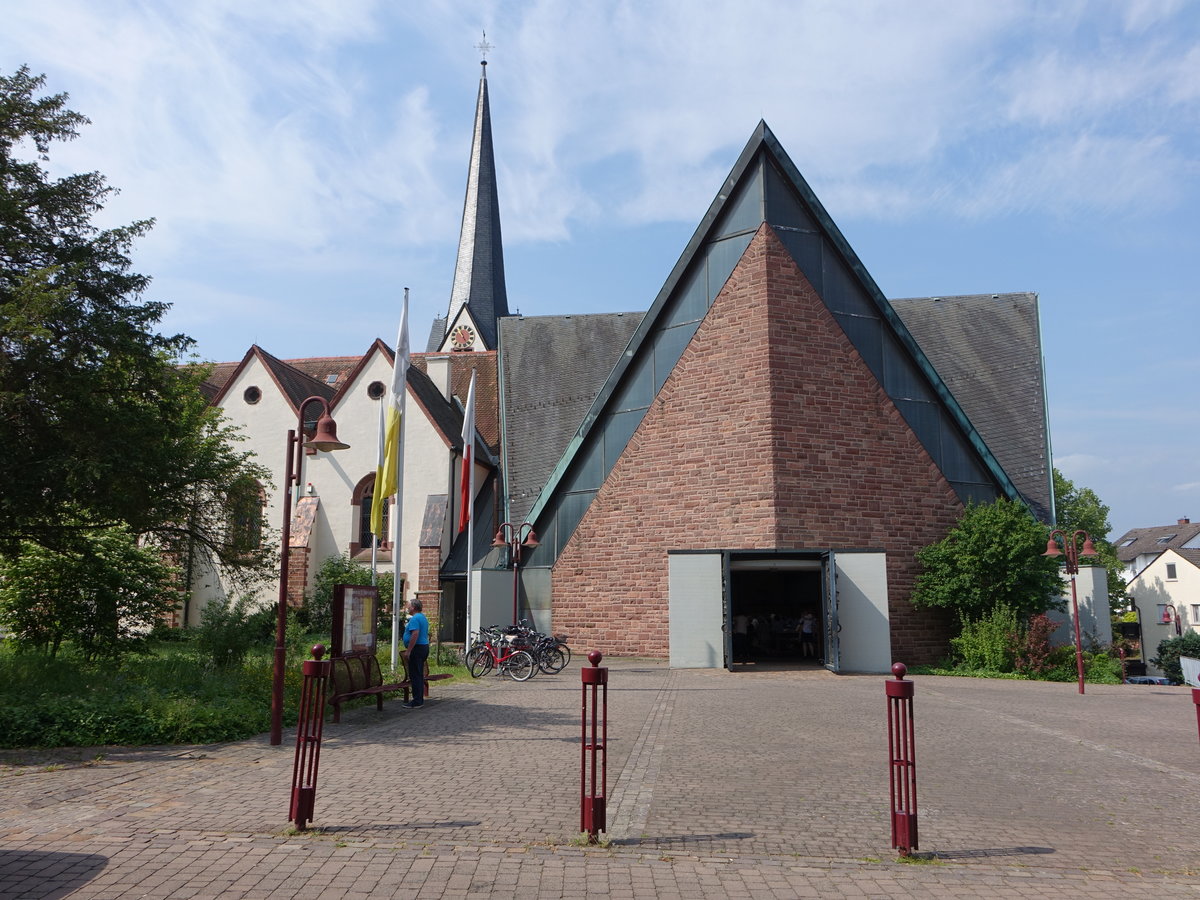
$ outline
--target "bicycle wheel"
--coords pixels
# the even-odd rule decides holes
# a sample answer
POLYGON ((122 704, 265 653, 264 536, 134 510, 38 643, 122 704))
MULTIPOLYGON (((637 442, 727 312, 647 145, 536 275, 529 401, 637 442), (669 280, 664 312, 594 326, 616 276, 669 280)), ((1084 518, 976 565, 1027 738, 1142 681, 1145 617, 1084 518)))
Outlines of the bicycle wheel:
POLYGON ((487 649, 483 647, 473 648, 468 654, 468 667, 471 675, 475 678, 479 678, 486 674, 493 668, 494 662, 492 655, 487 649))
POLYGON ((538 665, 541 671, 547 674, 558 674, 566 664, 567 658, 558 647, 552 647, 544 650, 539 654, 538 665))
POLYGON ((563 654, 563 663, 559 670, 569 664, 571 657, 571 651, 568 645, 563 642, 559 642, 555 648, 563 654))
POLYGON ((522 682, 527 680, 534 674, 536 667, 532 656, 526 651, 517 651, 507 658, 502 665, 502 671, 515 681, 522 682))

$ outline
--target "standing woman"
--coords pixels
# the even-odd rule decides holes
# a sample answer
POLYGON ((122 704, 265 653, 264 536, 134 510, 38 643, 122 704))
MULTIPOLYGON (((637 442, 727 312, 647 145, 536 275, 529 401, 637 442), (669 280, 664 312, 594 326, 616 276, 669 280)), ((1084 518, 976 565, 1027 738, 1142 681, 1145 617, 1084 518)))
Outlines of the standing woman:
POLYGON ((409 679, 413 693, 412 699, 402 706, 411 709, 421 708, 424 703, 424 671, 429 652, 429 623, 423 613, 421 600, 414 598, 408 602, 409 617, 406 624, 404 635, 404 643, 407 649, 407 663, 409 679))

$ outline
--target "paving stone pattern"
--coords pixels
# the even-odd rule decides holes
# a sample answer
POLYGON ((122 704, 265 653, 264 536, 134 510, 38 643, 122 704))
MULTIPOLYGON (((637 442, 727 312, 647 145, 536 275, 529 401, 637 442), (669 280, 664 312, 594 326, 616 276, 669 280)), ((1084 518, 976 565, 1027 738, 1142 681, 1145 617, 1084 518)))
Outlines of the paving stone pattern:
POLYGON ((1148 686, 1091 686, 1079 697, 1075 685, 917 677, 915 707, 920 845, 917 862, 900 862, 889 845, 884 678, 809 671, 723 672, 671 670, 658 661, 609 659, 609 829, 604 846, 578 843, 581 691, 577 663, 560 675, 519 684, 495 678, 436 685, 435 697, 421 710, 358 708, 326 727, 314 820, 307 833, 294 833, 286 820, 295 735, 273 748, 262 738, 221 745, 14 754, 0 768, 0 898, 300 898, 462 897, 1065 897, 1109 893, 1200 896, 1200 742, 1189 690, 1148 686))

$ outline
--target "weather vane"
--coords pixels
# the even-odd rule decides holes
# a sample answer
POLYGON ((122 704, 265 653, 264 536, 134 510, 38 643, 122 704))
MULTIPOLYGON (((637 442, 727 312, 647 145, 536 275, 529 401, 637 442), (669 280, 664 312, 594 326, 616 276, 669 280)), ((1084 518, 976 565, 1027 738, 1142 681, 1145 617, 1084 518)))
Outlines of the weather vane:
POLYGON ((482 30, 483 37, 481 42, 475 46, 480 52, 486 63, 486 57, 489 51, 494 48, 487 40, 486 35, 486 30, 482 30))

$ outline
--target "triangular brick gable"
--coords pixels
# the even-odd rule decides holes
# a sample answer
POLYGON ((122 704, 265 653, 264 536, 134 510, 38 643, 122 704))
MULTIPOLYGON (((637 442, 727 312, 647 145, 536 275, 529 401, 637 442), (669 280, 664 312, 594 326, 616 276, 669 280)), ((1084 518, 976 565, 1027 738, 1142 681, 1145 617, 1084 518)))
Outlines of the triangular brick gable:
POLYGON ((990 500, 998 496, 1021 497, 918 345, 765 124, 761 122, 712 205, 557 464, 528 513, 543 540, 529 564, 552 565, 637 425, 761 225, 769 222, 785 251, 809 284, 962 500, 990 500))
POLYGON ((912 650, 925 639, 941 647, 946 636, 929 631, 928 622, 904 625, 908 605, 898 603, 912 585, 915 549, 943 535, 963 509, 960 501, 845 334, 769 226, 761 226, 553 567, 555 625, 582 643, 621 653, 668 654, 667 557, 668 550, 881 548, 887 550, 894 630, 900 648, 912 650), (618 616, 598 616, 595 612, 616 597, 622 598, 618 616))

